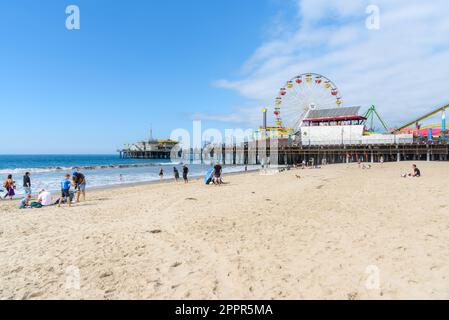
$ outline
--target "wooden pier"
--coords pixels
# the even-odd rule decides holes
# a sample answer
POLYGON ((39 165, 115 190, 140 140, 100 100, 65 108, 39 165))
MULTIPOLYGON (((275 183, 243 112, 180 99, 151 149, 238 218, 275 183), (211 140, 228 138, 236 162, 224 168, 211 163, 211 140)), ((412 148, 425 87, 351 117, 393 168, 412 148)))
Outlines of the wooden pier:
POLYGON ((120 158, 143 159, 170 159, 172 150, 178 143, 177 141, 169 140, 152 140, 148 141, 143 141, 133 144, 128 145, 124 148, 117 151, 119 152, 120 158))
POLYGON ((446 142, 436 143, 426 143, 418 142, 402 144, 347 144, 304 145, 280 138, 274 145, 268 140, 261 140, 228 146, 224 144, 207 146, 203 148, 172 151, 178 145, 174 142, 166 143, 152 143, 150 147, 144 144, 119 150, 120 157, 138 159, 163 159, 188 163, 202 163, 209 164, 217 161, 226 165, 260 165, 269 163, 283 165, 290 165, 305 161, 317 164, 326 163, 340 163, 361 161, 365 162, 394 161, 405 161, 409 160, 422 161, 449 161, 449 146, 446 142))
POLYGON ((240 146, 235 145, 230 147, 224 145, 209 147, 205 150, 193 149, 187 150, 183 150, 179 160, 186 163, 204 163, 209 164, 217 161, 226 165, 261 165, 266 164, 291 165, 303 162, 313 162, 317 164, 328 163, 326 164, 337 163, 356 162, 360 160, 364 162, 380 162, 382 158, 384 162, 413 160, 418 161, 449 161, 449 145, 445 143, 437 144, 425 144, 419 143, 407 144, 363 145, 357 144, 335 145, 298 145, 289 143, 285 141, 280 141, 278 147, 271 150, 269 143, 265 144, 253 143, 246 143, 240 146))

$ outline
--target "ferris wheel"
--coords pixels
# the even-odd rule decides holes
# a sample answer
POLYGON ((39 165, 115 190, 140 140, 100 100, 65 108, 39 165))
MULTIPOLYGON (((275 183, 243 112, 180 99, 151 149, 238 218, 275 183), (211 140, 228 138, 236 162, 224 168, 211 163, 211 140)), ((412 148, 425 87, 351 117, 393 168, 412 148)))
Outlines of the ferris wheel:
POLYGON ((341 107, 342 101, 338 88, 331 80, 321 75, 313 73, 307 73, 295 77, 288 81, 283 88, 281 88, 278 96, 275 101, 275 109, 274 114, 276 117, 276 124, 279 128, 283 128, 289 131, 297 132, 305 119, 311 110, 329 109, 334 108, 341 107))

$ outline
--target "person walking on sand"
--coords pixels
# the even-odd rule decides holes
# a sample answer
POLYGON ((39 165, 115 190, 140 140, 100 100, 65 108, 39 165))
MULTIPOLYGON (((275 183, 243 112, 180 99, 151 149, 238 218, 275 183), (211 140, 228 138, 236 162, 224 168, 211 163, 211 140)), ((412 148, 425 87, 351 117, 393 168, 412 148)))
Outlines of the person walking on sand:
POLYGON ((31 195, 31 184, 30 173, 28 172, 27 171, 23 177, 23 187, 26 195, 31 195))
POLYGON ((69 207, 71 206, 70 191, 71 184, 70 179, 70 174, 66 174, 64 179, 61 182, 61 196, 59 199, 58 203, 58 207, 60 207, 63 200, 65 199, 67 203, 68 208, 69 207))
POLYGON ((188 183, 188 176, 189 170, 187 166, 185 164, 183 167, 183 178, 185 183, 188 183))
POLYGON ((163 180, 164 172, 163 168, 161 166, 159 173, 160 180, 163 180))
POLYGON ((86 182, 85 175, 80 172, 73 172, 72 177, 73 182, 75 187, 76 196, 76 200, 77 204, 79 201, 80 195, 81 193, 83 197, 83 201, 85 201, 86 196, 85 198, 86 182))
POLYGON ((174 177, 176 182, 178 182, 179 178, 179 172, 177 168, 175 167, 173 167, 174 177))
POLYGON ((6 193, 4 197, 5 200, 8 197, 10 197, 10 200, 13 200, 13 198, 15 195, 15 190, 14 192, 15 186, 15 182, 14 182, 11 174, 9 175, 8 175, 6 180, 4 184, 4 188, 6 189, 6 193))

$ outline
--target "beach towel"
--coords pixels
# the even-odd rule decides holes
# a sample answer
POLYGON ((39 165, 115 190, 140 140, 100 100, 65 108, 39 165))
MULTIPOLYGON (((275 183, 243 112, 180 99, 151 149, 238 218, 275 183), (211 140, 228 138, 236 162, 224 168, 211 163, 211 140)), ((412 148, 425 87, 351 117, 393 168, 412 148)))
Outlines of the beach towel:
POLYGON ((30 205, 30 207, 35 208, 42 208, 43 206, 41 203, 37 202, 32 202, 30 205))

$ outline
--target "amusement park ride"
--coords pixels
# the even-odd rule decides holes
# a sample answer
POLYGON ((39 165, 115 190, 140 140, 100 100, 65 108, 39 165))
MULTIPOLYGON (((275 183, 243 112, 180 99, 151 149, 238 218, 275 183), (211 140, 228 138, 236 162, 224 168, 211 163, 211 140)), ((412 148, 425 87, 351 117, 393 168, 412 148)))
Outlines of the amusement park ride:
POLYGON ((393 133, 401 132, 404 133, 411 133, 415 136, 423 139, 427 138, 428 141, 432 141, 435 139, 442 141, 449 142, 449 137, 448 132, 446 126, 446 118, 445 111, 449 108, 449 104, 442 107, 440 107, 394 130, 393 129, 393 133), (421 124, 422 121, 430 118, 441 112, 441 123, 434 124, 423 126, 421 124))
MULTIPOLYGON (((329 79, 322 75, 314 73, 305 73, 297 76, 289 80, 285 84, 279 91, 274 103, 275 126, 267 126, 267 109, 263 108, 263 124, 258 130, 257 135, 259 138, 282 137, 290 137, 298 134, 303 126, 311 123, 308 118, 309 114, 317 113, 315 110, 329 111, 341 109, 343 103, 340 91, 335 84, 329 79), (263 133, 262 137, 259 133, 263 133)), ((448 142, 448 133, 446 129, 445 116, 445 110, 449 108, 449 105, 438 108, 398 128, 391 129, 380 115, 373 104, 362 116, 351 119, 365 125, 365 135, 388 134, 411 134, 415 137, 431 141, 435 138, 448 142), (420 126, 421 122, 439 113, 442 112, 442 120, 440 124, 434 124, 426 126, 420 126), (383 131, 376 130, 374 124, 376 118, 381 124, 383 131)), ((329 125, 330 121, 328 119, 321 124, 329 125)), ((333 118, 334 123, 338 123, 339 119, 333 118)))

